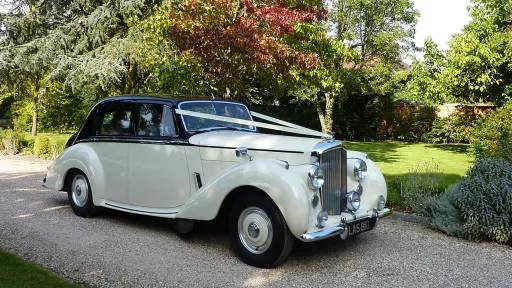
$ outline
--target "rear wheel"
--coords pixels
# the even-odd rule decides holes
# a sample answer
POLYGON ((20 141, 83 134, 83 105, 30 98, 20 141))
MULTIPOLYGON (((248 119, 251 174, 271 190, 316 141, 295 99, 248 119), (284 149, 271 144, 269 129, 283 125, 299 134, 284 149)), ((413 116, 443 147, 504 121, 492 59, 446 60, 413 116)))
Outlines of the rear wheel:
POLYGON ((294 238, 291 234, 283 217, 279 210, 270 199, 256 194, 239 197, 235 202, 230 214, 229 223, 229 233, 231 242, 234 249, 243 262, 256 267, 267 268, 277 266, 285 260, 293 248, 294 238))
POLYGON ((93 201, 93 197, 89 182, 86 176, 82 171, 78 170, 72 170, 67 179, 67 186, 68 198, 71 205, 73 211, 77 216, 84 217, 92 217, 98 214, 99 208, 94 205, 93 201))

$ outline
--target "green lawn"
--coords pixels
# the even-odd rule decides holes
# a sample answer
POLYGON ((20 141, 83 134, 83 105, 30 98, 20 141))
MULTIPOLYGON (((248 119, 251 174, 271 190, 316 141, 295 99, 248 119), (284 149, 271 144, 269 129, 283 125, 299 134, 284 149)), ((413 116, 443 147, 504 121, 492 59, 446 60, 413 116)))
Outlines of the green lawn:
POLYGON ((63 279, 52 273, 34 264, 28 262, 10 253, 0 250, 0 287, 10 287, 14 288, 21 287, 36 287, 41 288, 50 287, 54 288, 65 287, 81 287, 63 279))
POLYGON ((454 183, 465 174, 471 163, 473 158, 467 151, 469 145, 444 145, 422 144, 415 144, 391 142, 343 142, 347 149, 360 151, 368 153, 371 159, 376 163, 383 173, 388 184, 388 201, 390 204, 400 206, 402 203, 400 195, 399 184, 400 179, 410 173, 411 169, 432 161, 439 166, 442 186, 447 186, 454 183))

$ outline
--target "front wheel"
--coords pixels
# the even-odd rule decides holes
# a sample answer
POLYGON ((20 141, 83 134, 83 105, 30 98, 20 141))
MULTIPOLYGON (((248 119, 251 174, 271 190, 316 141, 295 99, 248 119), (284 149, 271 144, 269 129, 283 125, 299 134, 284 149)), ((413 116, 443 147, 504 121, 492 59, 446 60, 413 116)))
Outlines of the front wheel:
POLYGON ((229 224, 229 233, 232 245, 234 249, 243 262, 256 267, 267 268, 277 266, 285 260, 293 248, 294 239, 289 230, 283 216, 275 205, 269 198, 253 194, 238 199, 231 210, 229 224))
POLYGON ((93 201, 93 197, 89 182, 85 174, 79 170, 75 170, 70 172, 70 174, 67 179, 67 185, 68 199, 71 205, 73 211, 77 216, 84 217, 92 217, 98 214, 99 208, 94 205, 93 201))

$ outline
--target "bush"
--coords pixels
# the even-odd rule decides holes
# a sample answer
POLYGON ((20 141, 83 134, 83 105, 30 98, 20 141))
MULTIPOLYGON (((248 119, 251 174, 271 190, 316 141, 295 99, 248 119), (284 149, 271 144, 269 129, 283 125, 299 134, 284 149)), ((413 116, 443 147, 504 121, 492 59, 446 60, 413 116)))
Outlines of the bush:
POLYGON ((23 136, 20 134, 12 130, 5 130, 7 131, 3 132, 2 145, 5 150, 6 153, 12 155, 16 154, 20 152, 22 147, 23 136))
POLYGON ((435 162, 431 161, 421 166, 417 166, 411 169, 410 173, 406 177, 405 181, 401 182, 401 193, 404 205, 415 213, 421 215, 425 215, 425 204, 427 200, 433 197, 437 197, 442 192, 440 171, 439 167, 435 162))
POLYGON ((47 155, 51 153, 51 145, 50 140, 48 137, 44 136, 38 136, 35 141, 34 143, 33 150, 34 155, 38 156, 43 155, 47 155))
POLYGON ((51 159, 56 159, 60 153, 64 150, 65 146, 65 145, 67 141, 64 139, 56 138, 58 139, 51 139, 50 143, 51 149, 50 153, 51 157, 51 159))
POLYGON ((456 203, 456 200, 460 198, 461 188, 460 182, 447 188, 439 198, 431 198, 426 201, 425 206, 425 216, 429 216, 431 226, 451 236, 462 237, 463 235, 463 220, 461 212, 456 203))
POLYGON ((512 103, 511 103, 479 119, 470 131, 470 140, 477 158, 504 158, 511 162, 512 138, 512 103))
POLYGON ((469 127, 474 123, 475 119, 474 115, 458 114, 453 114, 448 117, 444 118, 439 118, 434 121, 432 129, 424 135, 424 140, 429 142, 436 143, 454 143, 458 144, 462 142, 467 144, 469 141, 469 127))
POLYGON ((460 187, 461 190, 460 197, 456 200, 456 204, 459 208, 464 219, 464 225, 463 236, 468 239, 474 240, 487 239, 501 243, 512 243, 512 164, 500 158, 496 159, 488 159, 484 158, 477 161, 468 171, 465 177, 461 180, 460 187))

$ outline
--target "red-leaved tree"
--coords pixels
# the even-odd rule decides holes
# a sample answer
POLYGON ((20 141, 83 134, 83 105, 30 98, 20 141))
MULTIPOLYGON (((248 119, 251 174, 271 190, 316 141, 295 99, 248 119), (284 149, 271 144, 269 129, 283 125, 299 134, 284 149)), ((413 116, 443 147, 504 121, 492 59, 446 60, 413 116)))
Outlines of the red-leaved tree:
POLYGON ((235 93, 244 93, 249 79, 259 76, 270 77, 277 81, 283 81, 289 76, 291 69, 306 69, 313 68, 319 64, 319 58, 316 53, 304 51, 294 48, 293 42, 309 40, 307 35, 303 35, 296 27, 302 23, 312 23, 316 21, 325 21, 327 17, 325 9, 311 5, 305 5, 293 8, 287 7, 284 1, 273 1, 231 0, 186 0, 182 1, 168 0, 164 3, 161 13, 166 16, 165 22, 168 34, 166 35, 180 53, 198 59, 208 81, 224 95, 228 91, 235 93))

